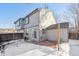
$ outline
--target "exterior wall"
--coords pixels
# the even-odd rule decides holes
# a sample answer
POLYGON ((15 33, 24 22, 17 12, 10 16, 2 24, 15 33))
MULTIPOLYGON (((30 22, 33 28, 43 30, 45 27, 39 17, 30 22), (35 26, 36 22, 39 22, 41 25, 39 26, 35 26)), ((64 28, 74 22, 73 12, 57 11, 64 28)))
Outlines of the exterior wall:
POLYGON ((40 38, 39 42, 40 41, 46 40, 46 33, 43 33, 41 29, 39 28, 38 32, 39 30, 39 40, 40 38))
POLYGON ((28 34, 29 40, 34 41, 39 41, 39 33, 38 26, 30 28, 29 28, 25 30, 24 35, 25 38, 26 34, 27 32, 28 34), (34 31, 36 31, 36 37, 38 38, 34 38, 34 31))
POLYGON ((29 23, 23 26, 26 28, 30 28, 38 25, 38 12, 35 13, 29 16, 29 23))
POLYGON ((60 32, 62 33, 60 33, 61 37, 61 41, 68 41, 69 38, 67 37, 69 36, 68 29, 67 28, 63 28, 63 30, 62 28, 60 32))
POLYGON ((41 9, 39 13, 40 25, 39 25, 41 29, 42 27, 42 29, 47 27, 53 24, 56 24, 54 17, 52 13, 52 12, 47 9, 41 9))
MULTIPOLYGON (((54 18, 52 12, 47 9, 44 8, 44 9, 37 10, 37 11, 32 14, 31 13, 28 17, 29 19, 29 23, 28 24, 24 24, 24 29, 25 27, 24 32, 24 37, 25 37, 27 32, 30 34, 28 35, 30 40, 36 40, 36 41, 46 40, 46 34, 44 34, 46 33, 42 34, 42 29, 43 29, 51 25, 56 23, 54 18), (37 38, 33 38, 34 29, 36 29, 37 33, 37 38), (40 39, 41 40, 39 40, 39 39, 40 39)), ((20 25, 19 27, 16 28, 20 29, 20 25)))
POLYGON ((46 33, 42 34, 42 29, 43 29, 53 24, 56 24, 54 17, 51 11, 47 9, 40 9, 39 12, 39 23, 40 35, 40 40, 46 40, 46 34, 44 34, 46 33))
POLYGON ((24 38, 26 35, 27 32, 28 34, 29 40, 32 40, 39 41, 39 35, 38 24, 39 24, 38 21, 38 12, 35 12, 35 13, 29 16, 29 23, 25 25, 24 26, 25 30, 24 31, 24 38), (37 33, 37 38, 34 38, 34 29, 37 33))
MULTIPOLYGON (((58 30, 56 29, 50 29, 52 30, 47 30, 46 32, 46 36, 48 40, 55 41, 57 41, 58 37, 57 38, 58 32, 58 30)), ((61 41, 68 41, 68 30, 65 28, 64 28, 60 30, 60 35, 61 41)))
POLYGON ((15 26, 15 29, 18 31, 21 27, 22 26, 15 26))

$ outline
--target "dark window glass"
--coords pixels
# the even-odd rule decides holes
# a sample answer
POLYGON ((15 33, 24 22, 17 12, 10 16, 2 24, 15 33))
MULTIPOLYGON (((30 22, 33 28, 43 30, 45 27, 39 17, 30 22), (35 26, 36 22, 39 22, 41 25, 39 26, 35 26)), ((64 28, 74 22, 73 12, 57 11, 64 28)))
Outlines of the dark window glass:
POLYGON ((38 32, 34 31, 34 38, 37 38, 37 33, 38 32))

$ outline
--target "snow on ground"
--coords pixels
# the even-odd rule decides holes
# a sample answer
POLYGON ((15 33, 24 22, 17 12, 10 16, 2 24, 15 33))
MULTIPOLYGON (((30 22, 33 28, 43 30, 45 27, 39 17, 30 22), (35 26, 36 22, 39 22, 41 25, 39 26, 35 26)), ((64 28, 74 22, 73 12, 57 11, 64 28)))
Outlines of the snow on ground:
POLYGON ((68 43, 64 43, 60 45, 60 51, 56 50, 58 49, 51 48, 44 46, 39 46, 38 44, 39 48, 29 51, 25 53, 18 55, 21 56, 25 56, 26 55, 37 56, 35 55, 39 56, 43 56, 41 55, 48 56, 69 56, 69 47, 68 43))
POLYGON ((73 56, 79 56, 79 40, 77 40, 73 39, 72 41, 71 39, 69 43, 70 47, 70 55, 73 56))
POLYGON ((60 52, 61 51, 63 56, 69 56, 70 54, 70 47, 69 43, 65 43, 61 44, 60 52))
MULTIPOLYGON (((57 50, 57 48, 52 48, 44 46, 32 44, 33 43, 29 43, 22 41, 16 41, 18 42, 14 41, 16 42, 12 44, 9 44, 5 50, 5 56, 69 56, 69 44, 67 43, 62 43, 60 46, 60 51, 57 50)), ((2 55, 1 53, 0 55, 2 55)))
POLYGON ((38 49, 33 49, 35 50, 32 50, 28 52, 23 53, 17 56, 27 56, 25 55, 30 56, 41 56, 46 54, 44 53, 38 49))

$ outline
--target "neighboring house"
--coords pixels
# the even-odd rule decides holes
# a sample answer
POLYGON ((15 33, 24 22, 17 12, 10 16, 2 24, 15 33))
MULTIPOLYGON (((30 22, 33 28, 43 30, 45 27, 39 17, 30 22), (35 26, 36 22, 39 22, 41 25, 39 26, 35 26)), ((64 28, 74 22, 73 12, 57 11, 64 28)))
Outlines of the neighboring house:
POLYGON ((29 38, 29 40, 35 40, 35 41, 40 41, 42 39, 44 40, 45 38, 42 38, 42 37, 44 34, 43 34, 43 29, 53 24, 56 24, 56 22, 54 18, 53 13, 48 9, 46 8, 39 9, 38 8, 31 12, 30 14, 27 15, 26 17, 18 19, 17 21, 15 21, 15 27, 17 31, 23 31, 24 32, 24 37, 26 37, 26 35, 28 35, 29 38), (28 33, 28 34, 27 34, 28 33))
MULTIPOLYGON (((45 39, 49 40, 53 40, 57 41, 57 26, 55 18, 54 20, 54 16, 52 12, 53 11, 48 10, 50 9, 45 8, 37 9, 39 8, 36 9, 26 16, 26 17, 18 19, 19 20, 15 21, 15 27, 18 32, 22 31, 23 33, 24 31, 24 38, 27 37, 30 39, 28 40, 38 41, 47 40, 45 39), (48 27, 49 29, 45 31, 45 29, 47 29, 48 27), (53 25, 55 28, 55 29, 52 27, 53 25), (53 28, 50 28, 51 27, 53 28)), ((61 25, 61 32, 60 35, 61 33, 61 38, 63 41, 67 41, 68 39, 68 23, 63 23, 59 24, 61 25)))

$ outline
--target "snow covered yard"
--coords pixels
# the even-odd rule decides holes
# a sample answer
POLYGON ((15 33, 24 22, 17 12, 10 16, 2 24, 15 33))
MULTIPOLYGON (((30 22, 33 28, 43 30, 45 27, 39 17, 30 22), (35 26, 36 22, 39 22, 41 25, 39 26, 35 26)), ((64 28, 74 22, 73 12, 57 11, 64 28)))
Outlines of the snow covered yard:
MULTIPOLYGON (((57 48, 52 48, 44 46, 32 44, 33 43, 28 43, 23 41, 20 41, 16 42, 7 46, 7 48, 5 50, 5 54, 3 55, 8 56, 69 56, 69 44, 67 43, 62 43, 60 46, 60 51, 57 50, 57 48)), ((1 52, 0 55, 2 55, 1 52)))
POLYGON ((72 41, 72 38, 69 42, 70 48, 70 55, 73 56, 79 56, 79 40, 77 40, 73 39, 72 41))

